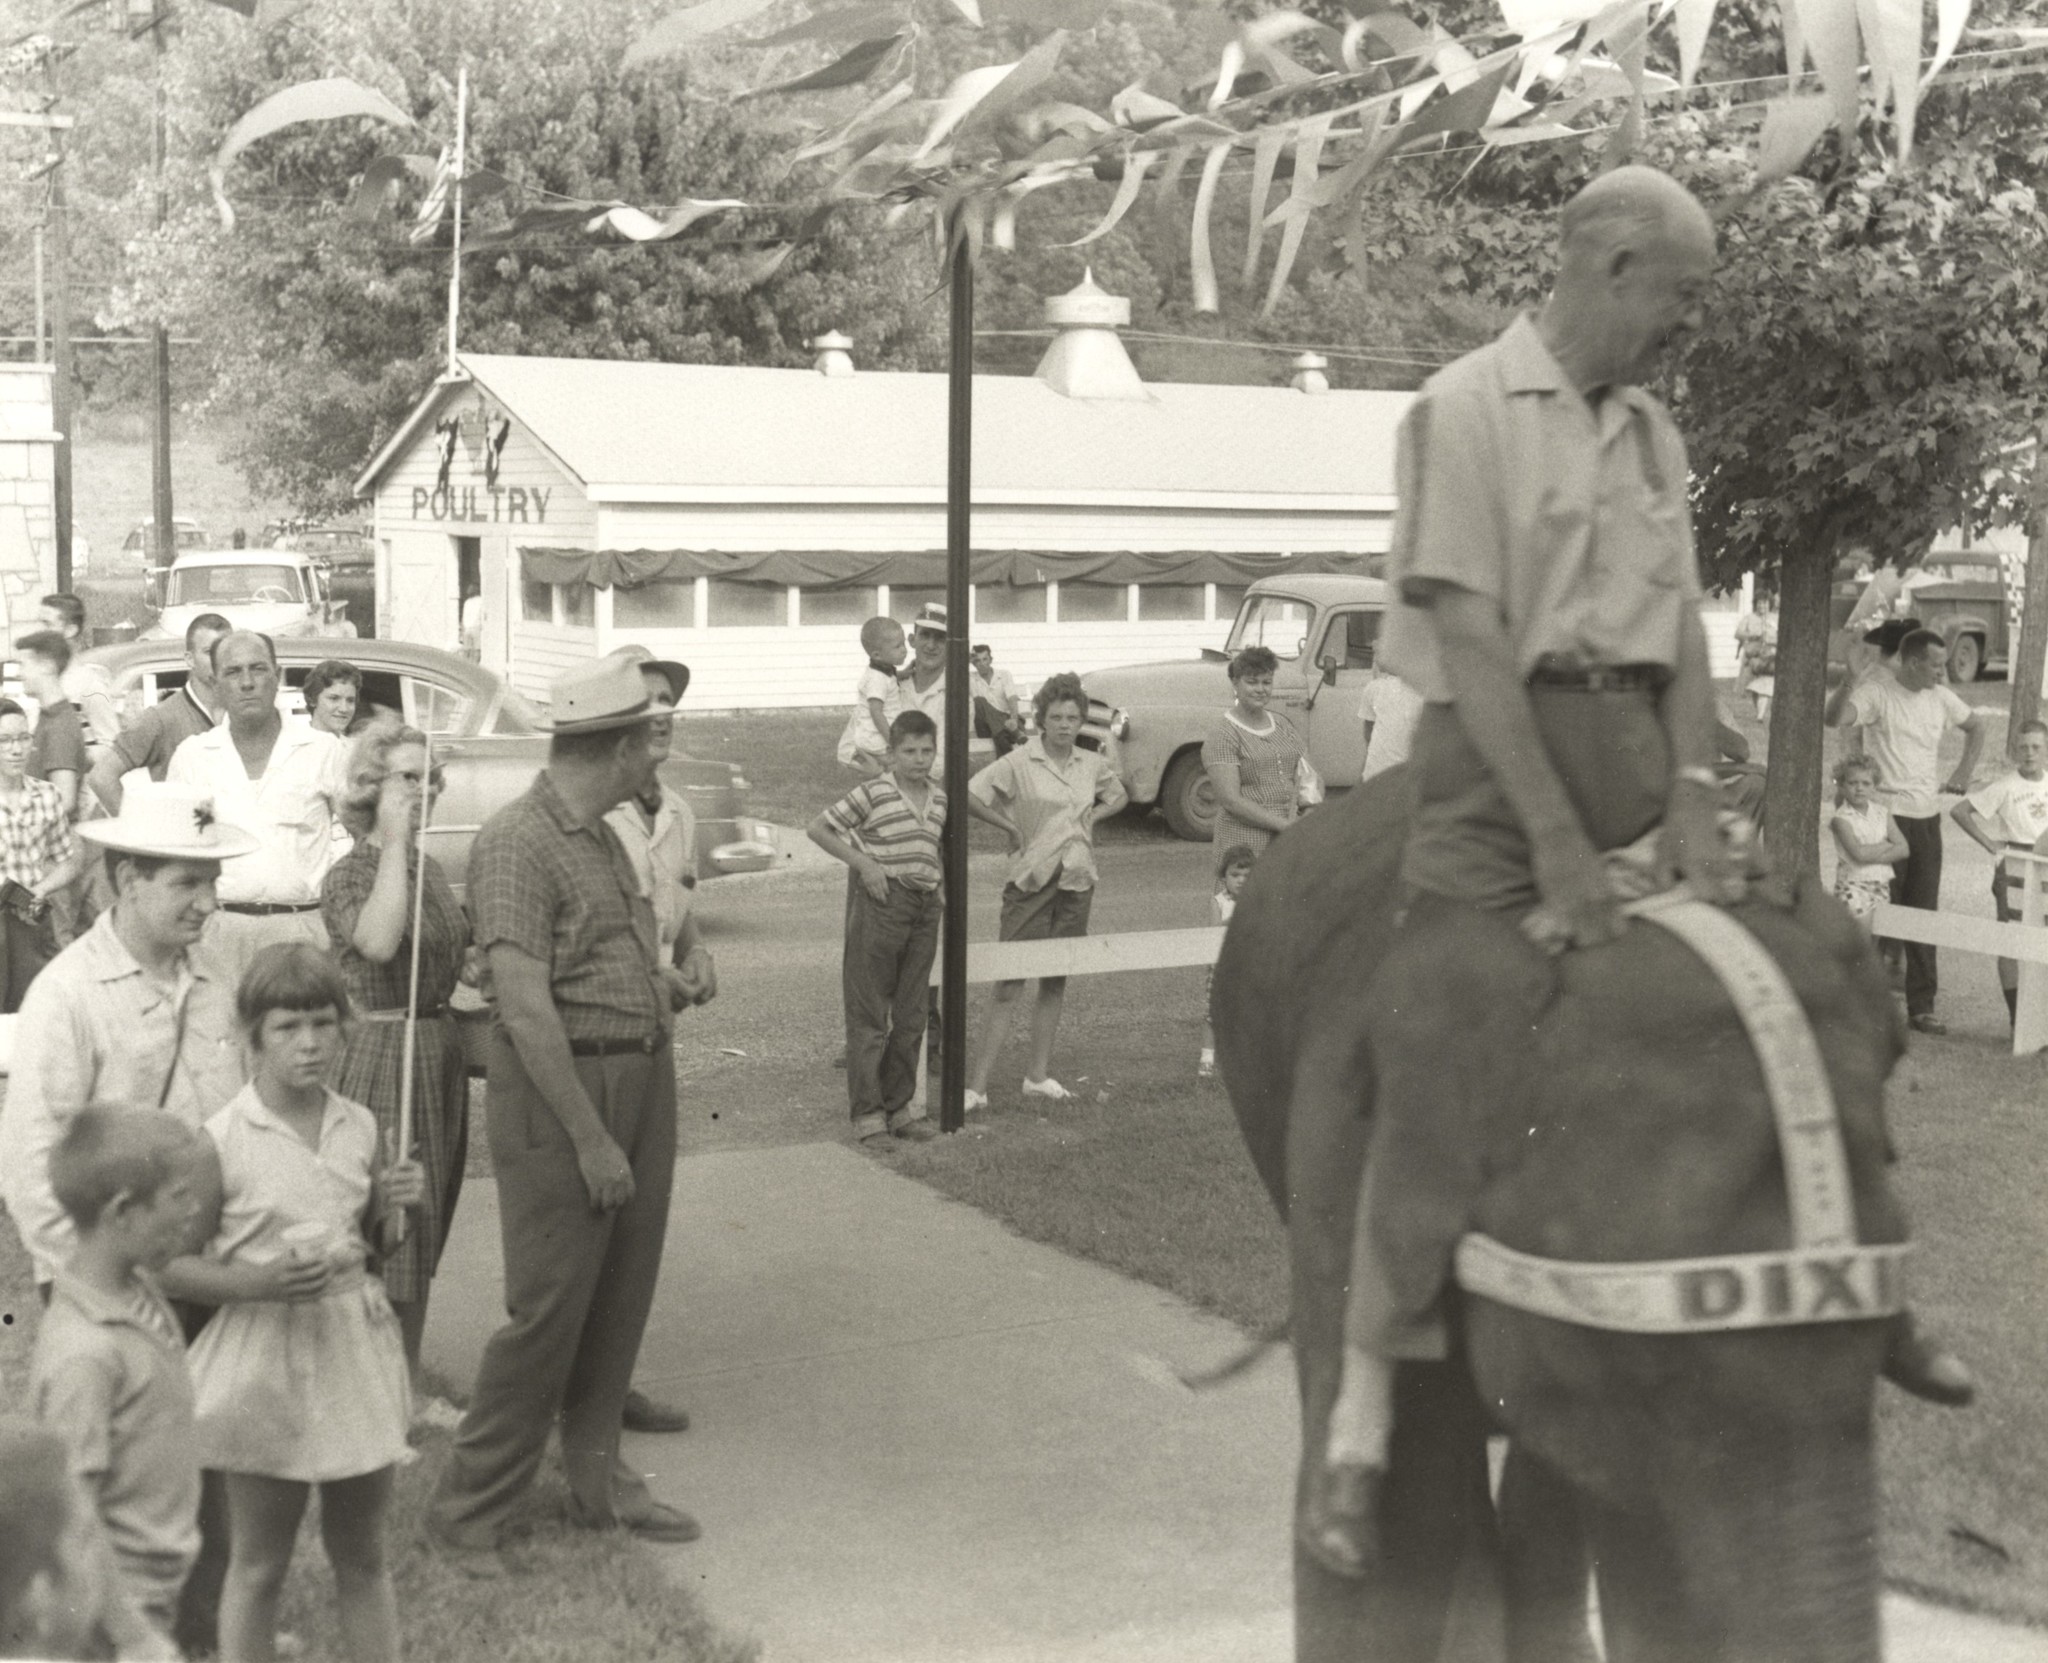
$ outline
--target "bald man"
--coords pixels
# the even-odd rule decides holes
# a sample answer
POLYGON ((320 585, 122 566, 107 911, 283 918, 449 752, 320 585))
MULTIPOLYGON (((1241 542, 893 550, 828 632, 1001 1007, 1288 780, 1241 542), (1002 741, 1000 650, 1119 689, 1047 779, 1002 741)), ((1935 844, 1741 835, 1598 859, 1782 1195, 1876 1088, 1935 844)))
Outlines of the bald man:
POLYGON ((1396 597, 1382 635, 1381 662, 1424 697, 1408 764, 1418 803, 1402 868, 1410 906, 1366 1002, 1377 1117, 1358 1224, 1344 1374, 1320 1481, 1305 1485, 1300 1530, 1306 1549, 1339 1574, 1363 1575, 1374 1557, 1378 1477, 1385 1465, 1394 1359, 1445 1355, 1437 1298, 1480 1180, 1478 1116, 1499 1088, 1486 1071, 1551 994, 1546 955, 1613 939, 1622 923, 1604 854, 1628 846, 1717 901, 1740 892, 1717 828, 1716 725, 1688 513, 1686 449, 1665 407, 1642 387, 1669 347, 1699 327, 1716 256, 1711 218, 1675 181, 1644 167, 1606 173, 1564 208, 1555 289, 1542 309, 1431 378, 1402 422, 1398 447, 1400 501, 1388 571, 1396 597))

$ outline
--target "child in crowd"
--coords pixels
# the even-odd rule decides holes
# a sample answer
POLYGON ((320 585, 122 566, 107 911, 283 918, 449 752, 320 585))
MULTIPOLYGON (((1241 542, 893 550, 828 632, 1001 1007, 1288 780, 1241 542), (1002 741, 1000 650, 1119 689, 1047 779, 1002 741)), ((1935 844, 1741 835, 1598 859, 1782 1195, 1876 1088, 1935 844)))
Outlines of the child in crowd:
MULTIPOLYGON (((1216 887, 1212 897, 1212 920, 1214 924, 1228 926, 1239 897, 1255 863, 1256 855, 1249 845, 1240 843, 1227 846, 1219 860, 1216 876, 1216 887)), ((1208 1003, 1213 989, 1213 965, 1205 982, 1204 1016, 1197 1078, 1208 1079, 1215 1077, 1214 1038, 1208 1003)))
POLYGON ((23 1418, 0 1416, 0 1658, 51 1660, 121 1656, 175 1658, 178 1652, 153 1633, 125 1650, 113 1639, 123 1602, 101 1527, 72 1472, 64 1438, 23 1418))
POLYGON ((1908 846, 1889 809, 1874 797, 1879 783, 1875 766, 1863 756, 1844 757, 1834 768, 1836 810, 1829 824, 1839 853, 1834 894, 1869 932, 1876 906, 1890 898, 1894 862, 1908 856, 1908 846))
POLYGON ((876 778, 888 771, 887 755, 891 725, 903 706, 897 675, 905 655, 905 636, 902 627, 892 618, 877 615, 862 625, 859 638, 869 661, 858 679, 854 708, 839 742, 837 757, 842 764, 856 768, 864 778, 876 778))
MULTIPOLYGON (((1996 916, 2002 923, 2020 919, 2024 868, 2017 862, 2010 869, 2004 857, 2010 851, 2038 851, 2048 830, 2048 723, 2032 718, 2018 725, 2016 736, 2018 769, 1972 792, 1952 809, 1951 818, 1994 857, 1992 888, 1996 916)), ((2017 1024, 2017 962, 2002 957, 1996 962, 2010 1019, 2017 1024)))
POLYGON ((928 986, 943 906, 940 836, 945 821, 946 796, 930 777, 936 761, 937 727, 926 713, 907 709, 893 719, 888 731, 887 773, 864 782, 813 820, 807 835, 851 870, 842 975, 847 1043, 847 1084, 856 1138, 892 1137, 922 1141, 933 1135, 927 1122, 908 1113, 916 1085, 917 1054, 928 1023, 928 986))
POLYGON ((77 1246, 55 1280, 36 1340, 30 1380, 38 1419, 68 1447, 70 1469, 91 1499, 111 1554, 117 1598, 107 1602, 106 1638, 121 1656, 176 1657, 170 1635, 180 1592, 199 1548, 200 1471, 194 1448, 194 1404, 179 1322, 150 1277, 190 1249, 198 1217, 202 1150, 198 1134, 170 1116, 88 1108, 74 1118, 49 1159, 52 1190, 77 1229, 77 1246))
POLYGON ((196 1396, 198 1461, 226 1474, 232 1550, 220 1610, 221 1654, 239 1660, 273 1656, 278 1603, 311 1486, 320 1486, 322 1538, 335 1574, 345 1650, 352 1663, 388 1663, 398 1655, 395 1599, 382 1538, 395 1465, 406 1458, 410 1411, 407 1369, 396 1316, 365 1259, 400 1209, 420 1206, 426 1187, 417 1161, 381 1162, 374 1114, 325 1088, 340 1054, 350 1001, 331 957, 304 943, 277 943, 255 953, 238 989, 237 1010, 249 1050, 252 1081, 205 1125, 222 1161, 223 1202, 219 1228, 204 1258, 176 1261, 164 1278, 175 1295, 221 1306, 188 1355, 196 1396))

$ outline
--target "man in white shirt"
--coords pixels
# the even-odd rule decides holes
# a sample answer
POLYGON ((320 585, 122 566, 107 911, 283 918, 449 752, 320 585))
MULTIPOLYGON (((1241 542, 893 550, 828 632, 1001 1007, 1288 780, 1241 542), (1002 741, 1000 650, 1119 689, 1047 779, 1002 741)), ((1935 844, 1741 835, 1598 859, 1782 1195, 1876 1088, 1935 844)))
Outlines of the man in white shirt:
POLYGON ((1361 783, 1407 759, 1416 723, 1425 704, 1420 694, 1397 676, 1383 670, 1367 682, 1362 692, 1359 713, 1365 744, 1361 783))
POLYGON ((256 850, 224 862, 217 888, 221 908, 214 925, 217 950, 237 976, 258 948, 280 941, 304 940, 324 950, 329 945, 319 910, 325 874, 347 847, 335 837, 336 807, 346 791, 346 749, 339 738, 305 724, 285 722, 277 705, 279 674, 272 642, 260 633, 239 630, 222 637, 211 651, 217 692, 226 707, 225 723, 181 742, 171 761, 166 780, 210 796, 221 821, 252 833, 260 840, 256 850))
MULTIPOLYGON (((1848 676, 1826 703, 1825 719, 1829 726, 1854 725, 1862 730, 1863 751, 1879 772, 1879 798, 1891 811, 1909 848, 1907 859, 1896 863, 1891 896, 1896 904, 1935 911, 1939 905, 1943 849, 1939 794, 1967 792, 1984 745, 1986 728, 1981 716, 1945 685, 1947 646, 1938 633, 1918 629, 1901 641, 1895 675, 1887 680, 1872 675, 1874 656, 1870 648, 1855 649, 1848 676), (1955 771, 1944 784, 1939 773, 1939 748, 1950 726, 1963 730, 1966 747, 1955 771)), ((1905 950, 1908 1021, 1915 1030, 1937 1035, 1947 1031, 1934 1009, 1938 988, 1936 953, 1930 944, 1908 943, 1905 950)))
POLYGON ((1018 697, 1010 673, 994 666, 992 649, 986 642, 970 646, 970 697, 976 708, 975 732, 969 738, 970 755, 1000 757, 1024 739, 1018 712, 1018 697))
MULTIPOLYGON (((1992 887, 1996 916, 2002 922, 2017 920, 2022 913, 2014 898, 2024 880, 2022 870, 2009 870, 2004 857, 2011 850, 2035 851, 2048 828, 2048 724, 2034 718, 2019 724, 2016 735, 2018 769, 1972 792, 1950 811, 1955 822, 1994 857, 1992 887)), ((2016 1023, 2017 961, 2000 957, 1997 964, 2009 1014, 2016 1023)))

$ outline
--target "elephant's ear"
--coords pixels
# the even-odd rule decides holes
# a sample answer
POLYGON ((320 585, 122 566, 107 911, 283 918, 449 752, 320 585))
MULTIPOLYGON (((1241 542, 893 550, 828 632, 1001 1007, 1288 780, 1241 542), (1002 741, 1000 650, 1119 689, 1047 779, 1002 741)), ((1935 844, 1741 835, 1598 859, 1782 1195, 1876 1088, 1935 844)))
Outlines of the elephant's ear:
POLYGON ((1905 1018, 1891 994, 1888 976, 1872 938, 1813 872, 1802 874, 1794 883, 1791 909, 1798 924, 1825 952, 1842 973, 1853 1005, 1870 1013, 1874 1024, 1881 1023, 1891 1043, 1885 1073, 1904 1055, 1906 1047, 1905 1018))

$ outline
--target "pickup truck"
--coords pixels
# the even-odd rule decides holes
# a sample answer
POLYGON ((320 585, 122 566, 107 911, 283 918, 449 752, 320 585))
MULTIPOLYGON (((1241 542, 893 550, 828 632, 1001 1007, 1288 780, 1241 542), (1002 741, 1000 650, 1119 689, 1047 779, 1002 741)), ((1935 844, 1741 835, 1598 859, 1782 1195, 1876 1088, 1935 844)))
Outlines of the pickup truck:
POLYGON ((1306 574, 1259 579, 1247 592, 1221 650, 1204 649, 1200 659, 1113 667, 1083 675, 1092 710, 1081 739, 1111 758, 1134 805, 1157 805, 1177 837, 1208 841, 1213 831, 1216 804, 1199 756, 1203 739, 1233 698, 1226 667, 1234 653, 1250 645, 1268 646, 1279 660, 1272 709, 1302 734, 1313 766, 1333 790, 1357 782, 1363 763, 1363 737, 1357 713, 1362 688, 1374 675, 1374 654, 1389 592, 1383 580, 1360 575, 1306 574))

